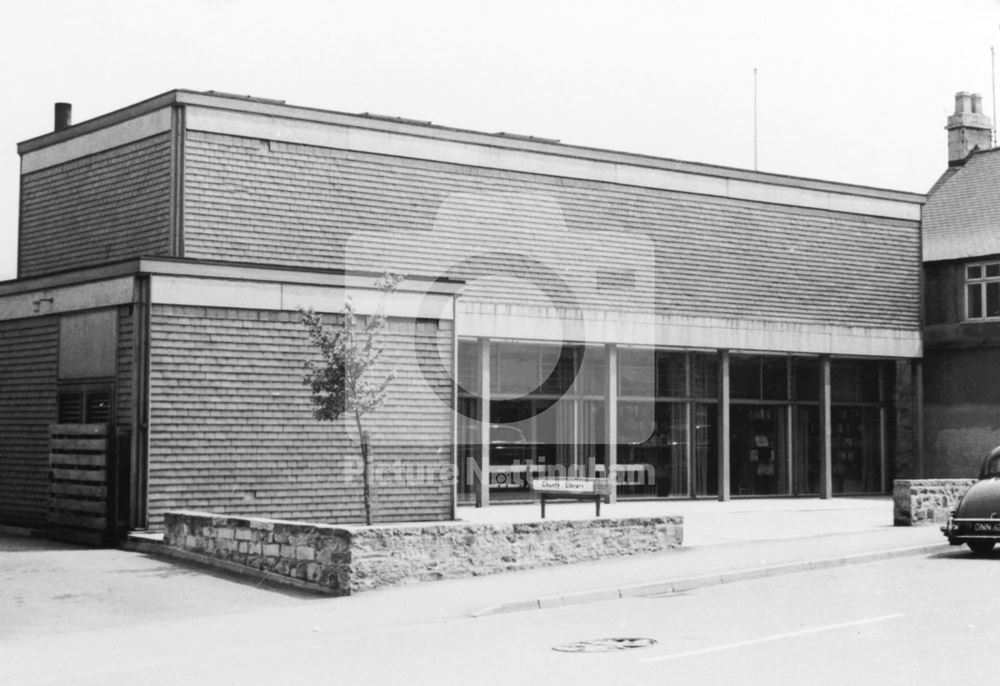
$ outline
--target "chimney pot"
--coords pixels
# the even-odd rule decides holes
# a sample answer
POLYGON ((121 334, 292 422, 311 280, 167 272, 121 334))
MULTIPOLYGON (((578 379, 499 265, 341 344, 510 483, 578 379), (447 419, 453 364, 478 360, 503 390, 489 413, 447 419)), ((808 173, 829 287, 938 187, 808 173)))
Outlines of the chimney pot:
POLYGON ((964 91, 962 91, 955 94, 955 115, 971 113, 972 109, 971 101, 972 97, 971 93, 964 91))
POLYGON ((69 127, 72 125, 72 104, 64 102, 56 102, 54 108, 54 131, 60 131, 69 127))
POLYGON ((977 114, 983 114, 982 107, 982 98, 981 94, 977 93, 973 93, 971 97, 972 103, 972 113, 977 114))

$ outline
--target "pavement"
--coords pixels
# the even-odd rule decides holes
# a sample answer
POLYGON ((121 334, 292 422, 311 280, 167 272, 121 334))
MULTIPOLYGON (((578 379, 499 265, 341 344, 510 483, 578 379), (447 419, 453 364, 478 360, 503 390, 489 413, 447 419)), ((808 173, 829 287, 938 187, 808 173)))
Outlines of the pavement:
MULTIPOLYGON (((623 502, 602 507, 602 517, 616 517, 679 514, 684 516, 684 547, 674 551, 528 570, 499 575, 422 583, 364 593, 348 598, 324 599, 154 555, 118 550, 95 550, 38 539, 0 534, 0 639, 168 620, 192 615, 215 616, 265 608, 291 608, 332 602, 338 611, 380 617, 382 609, 401 620, 446 619, 668 592, 736 580, 943 550, 948 547, 936 526, 892 527, 892 501, 888 498, 839 498, 830 500, 788 499, 623 502)), ((535 521, 539 516, 538 505, 507 505, 488 508, 459 508, 458 518, 478 522, 535 521)), ((549 507, 549 519, 593 517, 593 506, 585 503, 558 503, 549 507)))
MULTIPOLYGON (((948 550, 948 546, 937 526, 895 527, 892 523, 892 499, 887 497, 812 499, 752 499, 723 502, 705 500, 683 501, 628 501, 602 507, 602 516, 613 517, 676 515, 684 516, 684 546, 677 551, 520 572, 516 587, 497 578, 496 596, 504 599, 470 610, 473 616, 599 601, 632 596, 661 594, 741 580, 948 550)), ((537 521, 539 510, 537 504, 484 508, 459 508, 459 517, 474 522, 537 521)), ((593 516, 593 505, 581 503, 549 505, 549 518, 579 519, 593 516)), ((482 579, 483 589, 494 580, 482 579)))

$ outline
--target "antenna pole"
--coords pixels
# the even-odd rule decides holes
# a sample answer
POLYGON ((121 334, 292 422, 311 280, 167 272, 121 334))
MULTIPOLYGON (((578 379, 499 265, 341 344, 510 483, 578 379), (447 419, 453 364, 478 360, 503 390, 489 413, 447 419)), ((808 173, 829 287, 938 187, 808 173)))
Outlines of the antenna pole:
POLYGON ((757 77, 757 68, 754 66, 753 73, 753 137, 754 159, 754 170, 758 171, 758 119, 757 104, 758 100, 757 77))
POLYGON ((995 148, 997 143, 996 126, 997 126, 996 122, 997 118, 996 113, 996 87, 995 64, 995 50, 994 46, 991 46, 991 66, 992 102, 992 144, 995 148))

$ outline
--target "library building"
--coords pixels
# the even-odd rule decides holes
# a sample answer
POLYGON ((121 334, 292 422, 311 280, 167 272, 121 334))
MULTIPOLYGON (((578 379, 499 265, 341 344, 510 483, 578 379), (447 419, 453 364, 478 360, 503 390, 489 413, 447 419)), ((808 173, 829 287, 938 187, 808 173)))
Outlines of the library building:
POLYGON ((529 483, 538 474, 577 474, 610 478, 615 498, 728 498, 885 493, 914 463, 921 349, 921 195, 572 145, 526 135, 478 132, 389 116, 343 113, 224 93, 175 90, 74 125, 66 107, 57 111, 56 129, 21 143, 18 278, 0 285, 0 524, 41 527, 48 515, 54 437, 50 427, 102 422, 109 438, 107 515, 120 529, 157 528, 170 509, 356 523, 362 510, 361 480, 345 481, 337 457, 357 454, 351 428, 314 420, 302 366, 314 353, 298 319, 300 306, 337 318, 350 295, 362 316, 377 311, 376 277, 389 270, 407 277, 387 301, 386 364, 397 373, 370 425, 374 461, 401 474, 442 476, 374 484, 378 522, 454 519, 456 505, 487 505, 530 498, 529 483))

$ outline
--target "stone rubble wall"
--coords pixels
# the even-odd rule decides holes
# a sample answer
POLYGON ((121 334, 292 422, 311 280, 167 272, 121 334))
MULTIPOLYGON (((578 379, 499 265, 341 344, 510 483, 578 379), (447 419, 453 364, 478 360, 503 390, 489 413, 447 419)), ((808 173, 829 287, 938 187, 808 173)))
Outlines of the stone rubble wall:
POLYGON ((556 520, 514 524, 473 524, 462 522, 394 525, 346 526, 220 515, 203 512, 179 511, 166 513, 164 541, 167 553, 277 582, 338 595, 413 582, 473 576, 674 549, 683 543, 683 518, 679 516, 614 519, 556 520))
POLYGON ((958 502, 971 485, 975 483, 976 479, 896 479, 894 483, 893 493, 894 505, 894 525, 901 526, 927 525, 945 522, 953 509, 957 506, 958 502))

